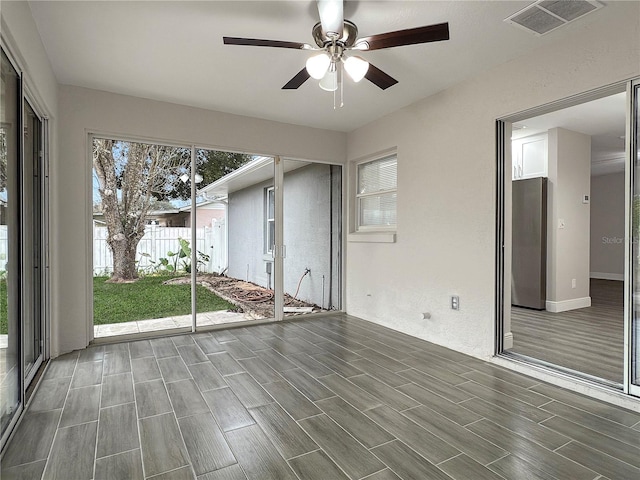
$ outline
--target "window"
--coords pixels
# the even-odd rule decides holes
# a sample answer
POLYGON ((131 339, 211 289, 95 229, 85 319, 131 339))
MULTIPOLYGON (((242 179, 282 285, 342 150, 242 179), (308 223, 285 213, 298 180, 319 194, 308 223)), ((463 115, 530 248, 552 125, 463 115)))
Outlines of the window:
POLYGON ((357 209, 357 227, 358 231, 393 230, 396 226, 397 178, 397 155, 387 157, 357 165, 357 191, 356 195, 357 209))
POLYGON ((275 242, 275 193, 273 187, 265 188, 265 251, 268 253, 272 253, 275 242))

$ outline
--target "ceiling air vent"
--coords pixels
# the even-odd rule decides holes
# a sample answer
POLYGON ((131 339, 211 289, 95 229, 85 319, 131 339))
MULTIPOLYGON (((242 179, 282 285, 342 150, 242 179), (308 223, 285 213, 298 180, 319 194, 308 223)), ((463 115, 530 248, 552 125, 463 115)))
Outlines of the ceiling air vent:
POLYGON ((543 35, 555 29, 603 7, 604 5, 595 0, 539 0, 509 17, 504 21, 525 29, 537 35, 543 35))

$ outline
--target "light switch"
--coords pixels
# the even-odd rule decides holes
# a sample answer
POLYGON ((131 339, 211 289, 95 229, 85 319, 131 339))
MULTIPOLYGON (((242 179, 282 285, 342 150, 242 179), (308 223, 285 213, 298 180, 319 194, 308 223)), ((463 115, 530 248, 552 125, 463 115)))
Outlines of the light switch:
POLYGON ((565 227, 565 223, 564 219, 559 219, 558 222, 558 229, 564 229, 565 227))

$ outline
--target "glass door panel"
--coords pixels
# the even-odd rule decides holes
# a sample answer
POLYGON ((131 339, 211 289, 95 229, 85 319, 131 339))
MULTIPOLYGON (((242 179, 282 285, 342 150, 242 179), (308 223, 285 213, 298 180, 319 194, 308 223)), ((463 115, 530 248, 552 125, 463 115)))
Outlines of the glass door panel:
POLYGON ((22 278, 23 286, 23 309, 24 361, 25 377, 30 378, 34 373, 41 360, 42 350, 42 274, 41 262, 42 258, 42 226, 43 222, 42 207, 42 122, 28 102, 24 101, 24 153, 22 186, 23 190, 23 241, 25 246, 23 258, 22 278))
POLYGON ((190 253, 198 271, 194 273, 196 286, 196 323, 198 327, 260 319, 274 318, 274 286, 275 272, 273 266, 274 220, 274 158, 197 148, 195 157, 196 167, 196 189, 191 204, 196 206, 191 215, 195 233, 196 250, 190 253))
POLYGON ((21 359, 20 304, 20 220, 19 173, 20 137, 21 133, 20 122, 21 90, 19 76, 4 53, 2 52, 0 72, 1 82, 0 99, 1 103, 0 110, 0 425, 1 429, 0 434, 3 438, 21 403, 21 359))
POLYGON ((632 228, 632 286, 632 310, 630 340, 631 381, 630 390, 632 394, 640 396, 640 81, 635 81, 631 90, 632 97, 631 126, 631 160, 634 167, 633 172, 632 228))
POLYGON ((191 328, 191 294, 189 270, 190 230, 188 207, 190 196, 189 171, 191 159, 191 150, 180 147, 104 138, 93 138, 93 237, 94 335, 99 337, 191 328))
POLYGON ((283 242, 285 246, 284 271, 284 317, 333 310, 340 310, 341 305, 342 167, 338 165, 332 165, 284 159, 283 198, 283 242))

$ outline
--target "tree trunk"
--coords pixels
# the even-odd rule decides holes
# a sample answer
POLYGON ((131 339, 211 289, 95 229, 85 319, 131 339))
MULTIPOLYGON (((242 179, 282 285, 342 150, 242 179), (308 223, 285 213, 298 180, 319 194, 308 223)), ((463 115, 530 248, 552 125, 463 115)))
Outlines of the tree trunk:
POLYGON ((116 283, 135 281, 138 278, 136 260, 136 252, 139 239, 127 239, 121 234, 114 237, 109 243, 113 256, 113 272, 109 282, 116 283))

